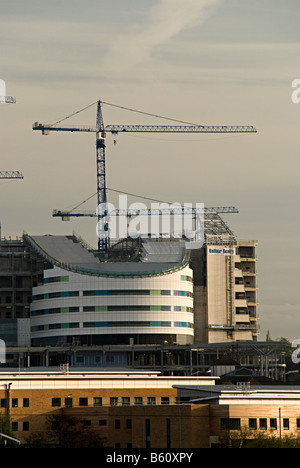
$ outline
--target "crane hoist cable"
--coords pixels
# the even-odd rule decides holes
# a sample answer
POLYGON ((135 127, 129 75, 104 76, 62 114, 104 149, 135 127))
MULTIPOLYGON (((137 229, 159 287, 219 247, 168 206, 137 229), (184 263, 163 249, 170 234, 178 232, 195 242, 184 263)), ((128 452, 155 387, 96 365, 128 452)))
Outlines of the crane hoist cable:
MULTIPOLYGON (((156 199, 149 197, 144 196, 131 193, 119 190, 110 188, 107 187, 107 190, 113 192, 126 195, 135 197, 143 199, 150 201, 161 203, 166 203, 170 204, 172 203, 156 199)), ((78 204, 73 208, 69 211, 72 212, 81 206, 92 198, 97 195, 97 191, 90 196, 89 197, 78 204)))
MULTIPOLYGON (((198 124, 193 123, 181 120, 155 114, 135 109, 122 106, 104 101, 101 101, 101 103, 106 105, 125 110, 136 113, 162 119, 185 124, 189 125, 198 126, 198 124)), ((97 101, 96 101, 79 110, 72 113, 61 119, 57 121, 52 124, 53 126, 66 120, 80 113, 97 104, 99 102, 97 101)))

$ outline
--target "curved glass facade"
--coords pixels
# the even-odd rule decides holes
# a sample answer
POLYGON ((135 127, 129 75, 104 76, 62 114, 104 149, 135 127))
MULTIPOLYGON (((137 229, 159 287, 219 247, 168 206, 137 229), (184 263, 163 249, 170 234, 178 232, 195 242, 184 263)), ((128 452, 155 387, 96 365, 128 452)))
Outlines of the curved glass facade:
POLYGON ((43 284, 33 288, 33 294, 31 308, 31 340, 33 345, 51 345, 62 343, 98 344, 156 344, 165 342, 181 344, 193 343, 194 329, 193 304, 193 272, 188 266, 178 270, 154 276, 130 277, 105 277, 71 272, 55 266, 51 269, 45 270, 43 284))

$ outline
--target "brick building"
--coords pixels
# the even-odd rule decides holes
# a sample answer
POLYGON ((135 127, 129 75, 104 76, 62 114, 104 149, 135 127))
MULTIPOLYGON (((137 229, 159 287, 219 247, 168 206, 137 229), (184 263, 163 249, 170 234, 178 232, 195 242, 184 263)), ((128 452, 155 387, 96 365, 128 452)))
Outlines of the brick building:
POLYGON ((49 428, 47 421, 49 417, 59 415, 79 419, 91 430, 105 441, 105 448, 207 448, 218 444, 224 433, 237 434, 245 429, 249 437, 258 433, 271 434, 281 438, 285 435, 296 436, 300 433, 300 387, 284 386, 269 386, 251 387, 246 384, 229 386, 216 385, 219 379, 212 377, 164 377, 154 373, 90 372, 70 372, 66 368, 59 372, 42 372, 0 373, 0 416, 9 415, 13 437, 24 443, 31 436, 38 433, 46 433, 49 428))
MULTIPOLYGON (((215 377, 164 377, 155 373, 141 372, 69 372, 66 368, 59 372, 32 372, 0 373, 0 416, 8 415, 11 421, 12 433, 14 437, 23 441, 31 435, 38 433, 47 433, 47 417, 59 414, 66 414, 81 418, 94 430, 107 440, 108 447, 118 445, 121 431, 114 432, 115 420, 121 418, 128 420, 134 418, 134 430, 141 431, 139 425, 142 421, 139 415, 135 420, 135 415, 130 413, 135 408, 145 414, 145 418, 151 408, 163 409, 175 408, 178 412, 177 401, 177 391, 173 385, 215 385, 215 377), (126 411, 118 417, 118 410, 126 411)), ((126 444, 143 444, 143 438, 136 440, 132 439, 126 444)), ((123 443, 128 434, 122 436, 123 443)), ((119 429, 125 428, 123 422, 119 429)), ((163 413, 161 418, 165 418, 163 413)))

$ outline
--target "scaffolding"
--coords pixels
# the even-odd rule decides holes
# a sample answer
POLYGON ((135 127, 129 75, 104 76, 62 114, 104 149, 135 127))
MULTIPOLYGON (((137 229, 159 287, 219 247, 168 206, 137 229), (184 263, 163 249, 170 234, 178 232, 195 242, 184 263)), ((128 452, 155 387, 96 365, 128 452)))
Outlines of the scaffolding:
POLYGON ((38 367, 60 367, 62 363, 65 369, 67 363, 70 371, 82 367, 97 370, 106 369, 117 370, 141 370, 158 372, 165 376, 210 375, 221 357, 229 358, 235 361, 237 366, 247 368, 257 375, 285 382, 285 354, 282 350, 282 342, 240 342, 234 343, 196 344, 190 345, 128 345, 80 346, 69 344, 51 347, 8 347, 7 352, 12 358, 11 362, 7 361, 6 366, 18 367, 22 369, 38 367), (118 366, 121 361, 113 358, 122 357, 122 364, 118 366))

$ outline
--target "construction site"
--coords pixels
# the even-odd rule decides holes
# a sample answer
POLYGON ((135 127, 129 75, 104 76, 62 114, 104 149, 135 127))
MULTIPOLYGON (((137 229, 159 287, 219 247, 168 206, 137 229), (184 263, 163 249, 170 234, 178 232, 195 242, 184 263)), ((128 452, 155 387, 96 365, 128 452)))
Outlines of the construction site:
MULTIPOLYGON (((35 122, 32 129, 48 135, 52 132, 88 132, 96 134, 96 156, 97 206, 103 209, 92 212, 54 210, 52 215, 66 221, 74 217, 93 217, 98 223, 98 244, 96 249, 89 246, 78 234, 72 233, 66 236, 48 235, 37 236, 23 232, 23 236, 14 240, 0 237, 0 323, 1 338, 6 342, 6 362, 1 365, 26 368, 33 366, 90 366, 158 370, 167 375, 187 375, 210 372, 215 363, 224 356, 268 377, 284 380, 284 359, 278 344, 259 342, 257 265, 257 240, 240 241, 224 219, 224 215, 239 213, 236 207, 203 207, 201 213, 202 240, 198 247, 189 248, 185 237, 161 231, 156 234, 145 232, 133 237, 128 233, 122 238, 112 239, 108 223, 108 202, 105 165, 106 151, 105 139, 108 132, 116 136, 119 132, 198 133, 256 133, 256 128, 249 126, 196 126, 188 123, 162 126, 136 125, 104 125, 102 110, 103 104, 118 106, 98 100, 92 104, 96 106, 96 125, 76 126, 64 126, 63 119, 50 126, 35 122)), ((109 216, 131 220, 138 212, 115 210, 109 216)), ((182 214, 183 208, 177 210, 160 207, 159 216, 182 214)), ((23 178, 21 171, 2 171, 1 178, 23 178)), ((196 229, 199 212, 192 207, 190 211, 196 229)), ((150 216, 151 209, 139 210, 138 215, 150 216)), ((12 98, 5 102, 14 103, 16 99, 12 98)))

